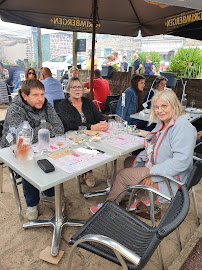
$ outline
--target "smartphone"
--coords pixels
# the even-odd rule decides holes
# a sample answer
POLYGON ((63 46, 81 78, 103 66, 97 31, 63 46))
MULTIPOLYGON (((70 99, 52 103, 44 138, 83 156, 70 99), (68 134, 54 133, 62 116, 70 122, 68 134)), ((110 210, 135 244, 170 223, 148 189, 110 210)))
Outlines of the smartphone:
POLYGON ((37 163, 42 170, 46 173, 49 173, 54 171, 55 169, 55 168, 51 162, 49 160, 45 159, 40 159, 42 160, 38 160, 37 163))

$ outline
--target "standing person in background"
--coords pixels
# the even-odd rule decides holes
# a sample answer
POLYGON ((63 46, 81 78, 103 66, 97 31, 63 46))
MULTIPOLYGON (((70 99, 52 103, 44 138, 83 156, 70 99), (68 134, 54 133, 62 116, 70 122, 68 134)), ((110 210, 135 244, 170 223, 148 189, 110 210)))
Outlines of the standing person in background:
MULTIPOLYGON (((109 84, 107 80, 102 78, 101 76, 101 72, 99 69, 95 69, 97 70, 94 70, 94 77, 93 84, 94 94, 94 98, 95 102, 94 103, 98 109, 99 109, 103 110, 104 106, 107 96, 107 95, 111 95, 110 94, 109 84), (95 101, 99 101, 98 103, 95 101)), ((84 82, 84 87, 90 88, 90 81, 85 83, 84 82)))
POLYGON ((65 80, 67 80, 71 78, 72 77, 78 77, 79 69, 77 67, 73 66, 68 70, 68 73, 64 74, 60 80, 61 83, 63 83, 63 80, 67 79, 65 80))
POLYGON ((65 98, 62 86, 60 82, 52 77, 52 74, 49 68, 45 67, 41 69, 41 81, 43 84, 45 88, 45 96, 48 101, 54 106, 53 101, 54 100, 58 99, 62 99, 65 98))
POLYGON ((145 60, 144 65, 143 74, 152 75, 154 75, 155 71, 155 67, 153 62, 151 60, 151 56, 149 55, 146 56, 146 62, 145 60))
POLYGON ((107 61, 109 62, 105 63, 110 66, 110 65, 114 65, 115 64, 114 60, 114 56, 111 54, 110 53, 107 57, 107 61))
MULTIPOLYGON (((86 61, 86 68, 87 70, 91 70, 91 63, 92 51, 90 48, 89 52, 89 56, 86 61)), ((95 56, 94 54, 94 70, 97 69, 98 65, 98 60, 95 56)))
POLYGON ((134 74, 139 74, 142 67, 141 63, 138 57, 138 55, 139 54, 135 53, 133 55, 134 60, 135 60, 133 64, 134 70, 134 74))
POLYGON ((114 60, 113 60, 117 66, 118 67, 120 68, 120 62, 118 56, 118 52, 117 51, 113 51, 112 54, 114 56, 114 60))
POLYGON ((124 56, 122 57, 121 66, 121 71, 123 72, 127 72, 128 70, 128 64, 126 56, 124 56))

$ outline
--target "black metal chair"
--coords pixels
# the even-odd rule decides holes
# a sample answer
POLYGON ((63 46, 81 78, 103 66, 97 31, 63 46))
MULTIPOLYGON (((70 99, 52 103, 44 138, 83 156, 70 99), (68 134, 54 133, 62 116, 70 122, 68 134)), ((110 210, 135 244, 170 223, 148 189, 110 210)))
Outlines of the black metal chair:
POLYGON ((120 94, 116 95, 108 95, 105 102, 104 107, 102 111, 103 114, 108 114, 110 113, 110 109, 109 104, 111 101, 119 100, 120 96, 120 94))
POLYGON ((116 113, 117 103, 118 105, 118 100, 113 101, 109 102, 110 113, 111 115, 115 115, 116 113))
MULTIPOLYGON (((142 269, 146 264, 163 239, 177 228, 183 221, 187 215, 189 208, 189 196, 187 188, 184 184, 178 190, 174 198, 173 199, 163 195, 153 188, 144 187, 144 188, 161 196, 171 202, 166 212, 158 226, 150 226, 140 220, 135 216, 133 216, 113 202, 107 201, 71 239, 69 244, 73 245, 69 253, 68 260, 68 269, 70 269, 73 252, 77 246, 87 250, 104 258, 122 266, 125 269, 142 269)), ((127 190, 133 187, 132 185, 125 190, 127 190)))

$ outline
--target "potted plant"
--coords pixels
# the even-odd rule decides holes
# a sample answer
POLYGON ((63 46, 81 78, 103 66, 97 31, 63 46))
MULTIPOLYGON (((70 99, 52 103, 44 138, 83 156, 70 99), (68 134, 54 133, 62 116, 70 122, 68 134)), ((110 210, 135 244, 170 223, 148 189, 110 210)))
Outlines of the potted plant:
POLYGON ((201 48, 195 47, 197 48, 180 48, 174 56, 170 58, 170 64, 168 68, 167 69, 168 72, 173 72, 175 73, 177 78, 183 77, 186 78, 201 78, 202 74, 202 53, 200 49, 201 48))

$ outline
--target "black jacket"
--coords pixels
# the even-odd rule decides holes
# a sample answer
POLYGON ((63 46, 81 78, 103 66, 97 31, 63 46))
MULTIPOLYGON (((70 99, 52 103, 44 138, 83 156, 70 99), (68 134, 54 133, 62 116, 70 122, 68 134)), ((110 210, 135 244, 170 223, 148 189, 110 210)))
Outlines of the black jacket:
POLYGON ((82 103, 83 101, 82 108, 82 112, 83 112, 86 119, 86 123, 82 123, 80 114, 78 111, 71 103, 67 98, 61 101, 59 105, 59 116, 62 121, 63 124, 66 132, 70 130, 78 130, 79 126, 83 125, 87 126, 87 129, 90 129, 91 125, 93 125, 100 122, 100 121, 104 121, 106 120, 103 115, 99 111, 92 101, 84 97, 82 97, 82 103))

